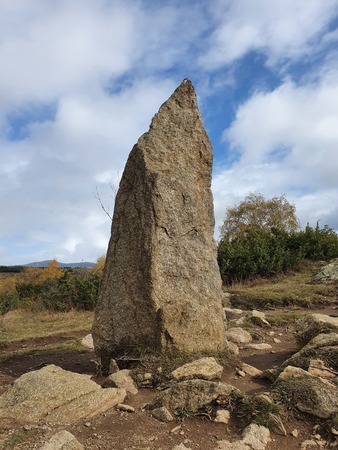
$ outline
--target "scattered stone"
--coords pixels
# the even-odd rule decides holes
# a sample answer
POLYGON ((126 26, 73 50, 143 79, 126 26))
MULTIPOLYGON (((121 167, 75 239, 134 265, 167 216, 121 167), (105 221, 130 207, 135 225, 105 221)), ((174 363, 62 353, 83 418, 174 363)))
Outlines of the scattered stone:
POLYGON ((256 310, 252 310, 249 314, 247 318, 250 321, 254 324, 258 326, 266 326, 270 327, 270 323, 266 320, 266 317, 264 313, 256 310))
POLYGON ((225 335, 226 335, 227 340, 236 344, 243 344, 248 343, 252 341, 252 338, 249 332, 248 332, 242 328, 238 327, 233 327, 226 331, 225 335))
POLYGON ((226 316, 228 320, 232 320, 235 317, 242 316, 243 314, 243 310, 241 309, 232 308, 228 307, 224 307, 223 309, 226 316))
POLYGON ((313 440, 306 440, 301 443, 301 449, 307 449, 311 447, 318 447, 317 442, 313 440))
POLYGON ((236 344, 232 342, 228 342, 227 345, 229 350, 235 354, 236 355, 240 354, 239 353, 239 348, 236 344))
POLYGON ((228 424, 228 423, 230 419, 230 411, 228 410, 221 409, 216 411, 216 416, 214 420, 216 422, 221 423, 228 424))
POLYGON ((321 268, 321 270, 317 273, 313 279, 314 284, 315 283, 329 283, 338 280, 338 257, 337 259, 321 268))
POLYGON ((223 367, 217 363, 214 357, 205 357, 186 364, 178 368, 172 372, 173 378, 179 381, 198 378, 206 380, 220 379, 223 372, 223 367))
POLYGON ((91 380, 89 375, 84 375, 66 371, 54 365, 48 365, 39 370, 26 373, 16 380, 0 398, 0 418, 10 418, 26 422, 37 422, 47 417, 49 423, 70 423, 79 419, 90 418, 109 409, 124 400, 127 392, 123 389, 103 389, 98 384, 91 380))
POLYGON ((331 433, 336 436, 338 436, 338 429, 337 429, 333 427, 331 427, 331 433))
POLYGON ((236 372, 238 376, 243 377, 247 376, 246 375, 246 372, 242 370, 239 370, 239 368, 236 372))
POLYGON ((297 339, 301 346, 308 344, 313 338, 320 334, 334 333, 338 333, 338 317, 332 317, 327 315, 321 314, 309 314, 304 316, 296 321, 296 335, 297 339))
POLYGON ((105 389, 106 388, 116 387, 124 389, 128 392, 134 395, 138 394, 138 390, 135 385, 134 381, 130 375, 130 370, 126 369, 122 370, 120 370, 108 376, 104 381, 102 385, 105 389))
POLYGON ((189 447, 186 447, 183 442, 182 444, 181 442, 181 444, 174 446, 172 450, 193 450, 189 447))
POLYGON ((174 420, 173 416, 171 414, 166 407, 161 407, 159 408, 154 409, 151 411, 151 415, 158 420, 162 422, 170 422, 174 420))
POLYGON ((148 132, 142 135, 129 155, 116 197, 111 237, 93 325, 93 336, 96 352, 100 358, 104 373, 108 369, 110 358, 134 349, 151 348, 154 352, 175 350, 189 352, 223 350, 225 345, 222 300, 222 283, 217 262, 217 251, 214 239, 214 218, 211 186, 212 159, 212 146, 205 130, 192 83, 186 78, 153 118, 148 132))
POLYGON ((251 448, 247 445, 241 441, 236 441, 232 442, 225 440, 223 440, 218 442, 218 446, 216 450, 251 450, 251 448))
POLYGON ((111 359, 109 365, 108 374, 110 375, 119 371, 120 370, 117 363, 115 359, 111 359))
POLYGON ((92 350, 94 349, 94 345, 92 336, 91 334, 87 334, 81 341, 81 344, 85 347, 92 350))
POLYGON ((265 427, 255 424, 251 424, 243 430, 243 434, 242 443, 249 445, 252 449, 257 450, 264 450, 267 445, 271 440, 270 435, 270 430, 265 427))
POLYGON ((117 405, 117 409, 123 412, 131 413, 135 413, 135 408, 129 405, 120 403, 120 404, 117 405))
POLYGON ((260 350, 264 351, 265 350, 269 350, 273 347, 269 344, 265 343, 253 343, 249 344, 245 344, 243 347, 243 348, 256 350, 260 350))
POLYGON ((84 450, 84 446, 69 432, 65 430, 61 430, 53 435, 48 442, 43 445, 39 450, 84 450))
POLYGON ((91 423, 89 422, 85 422, 84 425, 86 427, 90 427, 91 425, 91 423))
POLYGON ((299 431, 297 429, 293 429, 295 430, 291 431, 291 433, 290 433, 293 437, 297 438, 299 435, 299 431))
POLYGON ((242 370, 248 375, 254 377, 259 377, 262 375, 262 371, 248 364, 244 363, 242 363, 242 370))
POLYGON ((170 433, 174 434, 180 431, 182 427, 180 426, 182 425, 179 425, 170 430, 170 433))
POLYGON ((283 342, 281 340, 277 338, 273 338, 273 342, 278 343, 276 344, 283 342))
POLYGON ((295 405, 299 410, 320 418, 328 418, 333 414, 338 413, 338 391, 336 386, 322 379, 312 375, 302 369, 289 366, 279 375, 276 381, 276 384, 290 380, 287 387, 293 394, 295 405))
POLYGON ((232 393, 239 393, 238 389, 228 384, 195 379, 196 380, 188 380, 180 382, 160 393, 159 395, 149 407, 150 410, 163 406, 167 407, 170 411, 174 411, 178 408, 184 406, 188 407, 193 413, 204 406, 209 405, 212 401, 227 398, 232 393))

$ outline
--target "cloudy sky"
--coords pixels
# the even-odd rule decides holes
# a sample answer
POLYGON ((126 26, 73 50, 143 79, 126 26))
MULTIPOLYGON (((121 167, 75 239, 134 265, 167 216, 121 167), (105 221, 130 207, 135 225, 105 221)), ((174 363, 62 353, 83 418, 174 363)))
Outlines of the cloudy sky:
POLYGON ((21 264, 53 258, 63 262, 94 261, 106 251, 110 233, 110 222, 94 195, 96 188, 106 209, 113 209, 112 197, 132 146, 148 127, 152 116, 186 76, 195 84, 206 127, 214 147, 213 189, 215 204, 216 228, 221 225, 226 209, 242 200, 250 192, 259 192, 268 197, 284 194, 295 205, 302 224, 328 224, 338 231, 338 0, 0 0, 0 206, 0 265, 21 264))

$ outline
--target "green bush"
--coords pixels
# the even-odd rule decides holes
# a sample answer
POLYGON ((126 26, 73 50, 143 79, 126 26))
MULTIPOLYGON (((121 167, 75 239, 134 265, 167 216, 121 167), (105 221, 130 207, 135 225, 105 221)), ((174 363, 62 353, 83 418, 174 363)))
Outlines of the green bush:
POLYGON ((0 315, 7 313, 7 312, 16 308, 19 302, 19 300, 18 296, 16 292, 12 293, 13 292, 4 292, 0 293, 0 315))

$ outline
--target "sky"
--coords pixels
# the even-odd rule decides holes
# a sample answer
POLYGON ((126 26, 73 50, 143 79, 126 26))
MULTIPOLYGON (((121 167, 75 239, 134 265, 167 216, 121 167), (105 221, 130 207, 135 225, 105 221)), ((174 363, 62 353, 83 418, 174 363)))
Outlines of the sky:
POLYGON ((294 205, 302 227, 318 223, 338 229, 338 0, 0 0, 0 265, 14 265, 55 258, 62 262, 95 261, 107 252, 111 223, 96 197, 98 192, 105 209, 112 213, 114 196, 129 153, 140 136, 147 131, 152 117, 185 77, 191 79, 197 92, 199 104, 214 151, 214 160, 212 185, 216 222, 215 239, 227 209, 237 204, 251 192, 261 193, 268 198, 283 195, 294 205))

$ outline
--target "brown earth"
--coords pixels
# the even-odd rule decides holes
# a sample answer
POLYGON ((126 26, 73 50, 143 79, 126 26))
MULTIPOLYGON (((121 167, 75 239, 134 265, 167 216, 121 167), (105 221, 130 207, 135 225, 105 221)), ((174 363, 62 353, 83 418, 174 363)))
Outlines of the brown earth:
MULTIPOLYGON (((140 389, 136 396, 130 395, 125 402, 135 408, 135 413, 128 413, 111 410, 87 422, 83 421, 66 427, 88 450, 170 450, 177 444, 184 443, 186 447, 193 449, 214 450, 217 446, 217 441, 221 439, 235 440, 240 438, 240 424, 234 421, 227 425, 213 422, 206 416, 188 417, 182 422, 161 423, 150 416, 142 407, 157 395, 158 389, 140 389)), ((56 364, 64 369, 79 373, 91 374, 99 384, 103 380, 95 376, 95 355, 92 351, 76 352, 66 352, 58 350, 40 350, 45 346, 62 341, 66 342, 83 337, 84 333, 71 333, 45 338, 28 340, 9 344, 1 349, 2 359, 0 366, 0 393, 4 392, 10 383, 24 373, 38 369, 47 364, 56 364), (17 353, 24 350, 24 354, 17 353)), ((293 322, 283 326, 273 326, 269 328, 253 327, 249 329, 255 342, 264 342, 272 345, 272 349, 267 351, 240 350, 240 360, 261 369, 277 367, 298 349, 293 332, 293 322), (280 339, 280 343, 274 342, 274 338, 280 339)), ((12 421, 0 424, 0 449, 38 449, 58 428, 47 423, 36 426, 18 424, 12 421)), ((285 415, 283 420, 288 436, 281 436, 272 432, 272 442, 267 446, 267 450, 298 449, 304 440, 309 439, 321 429, 316 427, 321 422, 309 416, 305 419, 294 419, 289 415, 285 415), (292 437, 291 431, 298 429, 298 437, 292 437)), ((268 381, 255 380, 248 376, 241 377, 236 374, 236 369, 228 367, 224 372, 222 380, 239 388, 243 393, 250 394, 269 390, 270 386, 268 381)), ((338 311, 335 306, 317 312, 338 316, 338 311)), ((297 314, 309 313, 309 310, 297 310, 297 314)), ((274 316, 285 311, 272 311, 274 316)))

